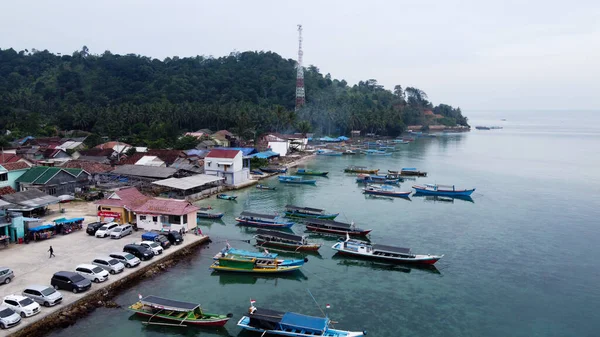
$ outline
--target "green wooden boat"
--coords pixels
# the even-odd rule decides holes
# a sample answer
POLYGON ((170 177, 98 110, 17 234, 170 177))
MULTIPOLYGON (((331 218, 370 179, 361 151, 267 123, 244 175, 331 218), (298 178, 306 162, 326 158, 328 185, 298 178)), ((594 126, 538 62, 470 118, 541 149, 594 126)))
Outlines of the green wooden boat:
POLYGON ((298 169, 296 173, 297 175, 301 175, 320 176, 328 176, 326 175, 330 172, 326 171, 311 170, 303 169, 298 169))

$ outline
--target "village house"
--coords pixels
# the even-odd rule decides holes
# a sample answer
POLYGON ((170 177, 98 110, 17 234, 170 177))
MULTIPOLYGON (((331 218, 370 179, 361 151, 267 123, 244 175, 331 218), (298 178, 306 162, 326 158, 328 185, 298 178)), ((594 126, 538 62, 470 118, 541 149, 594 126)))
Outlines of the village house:
POLYGON ((21 176, 28 171, 30 167, 27 163, 23 162, 13 162, 11 163, 5 163, 0 166, 0 183, 0 188, 3 187, 10 186, 15 192, 18 188, 16 180, 21 176))
POLYGON ((16 179, 20 191, 24 191, 35 188, 49 195, 64 195, 73 194, 90 184, 90 174, 80 169, 68 169, 57 167, 38 166, 31 168, 25 173, 16 179))
POLYGON ((212 149, 204 159, 204 170, 205 174, 218 176, 224 178, 224 184, 229 185, 237 185, 246 182, 249 178, 249 169, 243 166, 243 156, 242 151, 238 150, 222 149, 212 149))
POLYGON ((23 162, 27 164, 28 166, 32 166, 33 164, 32 162, 16 154, 16 150, 12 149, 14 150, 6 150, 1 152, 0 155, 0 165, 2 165, 8 163, 23 162))
POLYGON ((142 205, 151 198, 142 194, 134 187, 128 187, 116 191, 109 195, 108 199, 99 200, 94 202, 97 207, 97 213, 99 221, 106 222, 113 221, 122 224, 135 222, 136 218, 134 213, 134 209, 142 205))
POLYGON ((226 130, 221 130, 214 133, 209 137, 214 141, 220 146, 224 147, 228 147, 231 146, 231 142, 234 141, 234 135, 230 132, 226 130))
POLYGON ((139 229, 150 230, 178 231, 182 230, 187 231, 197 226, 197 212, 199 208, 186 201, 181 200, 161 199, 156 198, 148 200, 140 206, 134 209, 136 216, 136 223, 139 229))

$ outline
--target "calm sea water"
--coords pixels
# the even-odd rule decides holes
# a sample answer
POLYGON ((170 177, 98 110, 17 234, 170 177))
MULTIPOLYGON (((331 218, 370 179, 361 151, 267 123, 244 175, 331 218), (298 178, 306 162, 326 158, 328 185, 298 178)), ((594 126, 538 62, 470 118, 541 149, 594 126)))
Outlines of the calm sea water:
MULTIPOLYGON (((598 336, 600 329, 600 271, 597 259, 600 254, 600 116, 594 112, 523 112, 469 113, 472 125, 500 125, 505 129, 419 139, 412 144, 400 145, 392 157, 368 157, 362 156, 320 157, 302 166, 330 171, 330 178, 318 178, 317 187, 280 185, 275 178, 265 183, 278 187, 276 191, 262 191, 252 188, 237 192, 238 202, 210 199, 202 202, 227 213, 222 222, 202 222, 201 227, 215 242, 164 274, 143 282, 115 299, 125 307, 136 301, 138 293, 199 302, 209 312, 234 314, 233 320, 220 330, 146 326, 124 309, 100 309, 70 328, 51 334, 57 336, 259 336, 240 331, 235 324, 246 311, 252 297, 258 306, 317 315, 321 312, 307 293, 308 288, 322 307, 330 303, 329 316, 340 323, 335 327, 352 330, 366 330, 374 336, 598 336), (335 240, 314 236, 310 238, 324 243, 319 255, 310 257, 302 273, 281 277, 272 277, 211 273, 212 256, 228 242, 236 248, 255 249, 241 240, 252 239, 253 230, 235 226, 234 217, 242 211, 281 212, 287 203, 316 207, 341 213, 338 219, 374 229, 371 238, 372 242, 410 247, 417 253, 445 254, 435 270, 401 267, 389 267, 335 256, 330 248, 335 240), (390 201, 365 199, 353 177, 342 172, 347 165, 362 165, 385 170, 413 166, 430 173, 428 178, 418 178, 417 182, 447 183, 467 188, 476 187, 472 202, 460 200, 451 202, 420 197, 390 201)), ((400 186, 408 191, 413 182, 409 181, 400 186)), ((295 225, 294 232, 304 232, 302 225, 295 225)))

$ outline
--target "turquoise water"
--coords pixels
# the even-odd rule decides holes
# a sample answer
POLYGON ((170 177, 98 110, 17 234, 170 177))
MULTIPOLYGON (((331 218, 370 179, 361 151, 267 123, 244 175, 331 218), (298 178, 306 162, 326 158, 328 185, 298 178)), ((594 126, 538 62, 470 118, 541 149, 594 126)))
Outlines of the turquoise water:
MULTIPOLYGON (((367 331, 373 336, 598 336, 600 327, 600 273, 596 259, 600 254, 600 154, 600 119, 597 113, 490 112, 469 114, 473 125, 500 125, 505 129, 419 139, 408 145, 400 145, 392 157, 367 157, 363 156, 319 157, 300 167, 330 171, 330 178, 318 178, 317 187, 281 185, 274 178, 264 183, 277 187, 277 191, 263 191, 252 188, 236 192, 238 202, 210 199, 202 202, 227 213, 222 222, 201 222, 202 230, 211 236, 213 243, 160 276, 143 282, 115 299, 125 307, 136 301, 139 293, 199 302, 209 312, 234 314, 233 320, 220 330, 147 326, 123 309, 100 309, 70 328, 51 334, 55 336, 260 336, 240 331, 235 324, 247 309, 250 297, 258 301, 255 305, 316 315, 321 313, 308 293, 308 288, 322 307, 330 303, 329 316, 338 323, 337 328, 367 331), (281 212, 287 203, 316 207, 339 213, 338 221, 355 221, 359 226, 373 228, 371 242, 411 247, 415 253, 446 254, 434 270, 405 267, 390 267, 334 256, 331 246, 336 240, 311 235, 311 239, 324 243, 319 255, 310 255, 302 273, 281 277, 266 277, 211 273, 208 268, 214 255, 227 241, 236 248, 253 249, 245 240, 251 239, 254 230, 235 226, 234 217, 243 210, 262 212, 281 212), (458 200, 451 202, 420 197, 390 201, 365 199, 353 177, 342 172, 347 165, 363 165, 384 170, 405 167, 416 167, 429 173, 428 178, 417 178, 418 183, 433 182, 477 189, 472 197, 473 202, 458 200)), ((413 182, 407 180, 400 188, 408 191, 413 182)), ((293 231, 303 232, 302 225, 295 225, 293 231)))

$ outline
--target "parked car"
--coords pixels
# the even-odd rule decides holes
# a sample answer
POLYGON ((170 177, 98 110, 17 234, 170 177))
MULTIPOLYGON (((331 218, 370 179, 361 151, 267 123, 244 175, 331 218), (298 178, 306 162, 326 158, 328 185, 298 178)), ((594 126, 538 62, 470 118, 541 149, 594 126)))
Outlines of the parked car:
POLYGON ((113 229, 110 235, 111 239, 119 239, 127 235, 128 235, 132 234, 133 230, 132 226, 128 224, 118 226, 113 229))
POLYGON ((6 267, 0 267, 0 284, 7 284, 11 282, 14 277, 14 273, 13 272, 10 268, 6 267))
POLYGON ((154 252, 150 249, 140 245, 136 244, 127 244, 129 245, 125 245, 123 251, 127 253, 129 253, 133 255, 141 260, 148 260, 154 257, 154 252))
POLYGON ((51 284, 56 290, 61 289, 71 291, 75 293, 81 292, 87 290, 91 287, 91 281, 90 281, 77 273, 68 271, 60 271, 55 273, 51 279, 51 284))
POLYGON ((86 229, 86 233, 92 236, 94 236, 99 228, 105 224, 101 222, 93 222, 88 224, 86 229))
POLYGON ((40 313, 40 305, 31 299, 27 297, 19 295, 9 295, 4 297, 2 305, 8 307, 18 313, 22 318, 29 317, 33 316, 40 313))
POLYGON ((51 286, 37 285, 30 285, 23 290, 22 295, 32 299, 34 301, 47 307, 53 306, 59 304, 63 298, 61 293, 57 291, 51 286))
POLYGON ((124 264, 113 258, 107 257, 100 257, 93 260, 92 264, 97 266, 107 271, 111 274, 116 274, 124 271, 125 266, 124 265, 124 264))
POLYGON ((109 254, 109 257, 113 258, 125 265, 125 267, 130 268, 134 267, 140 264, 141 263, 140 259, 129 253, 124 252, 121 252, 117 253, 113 253, 109 254))
POLYGON ((7 329, 13 327, 17 325, 21 322, 21 316, 9 307, 0 305, 0 328, 3 329, 7 329))
POLYGON ((96 237, 103 238, 109 236, 114 229, 119 226, 119 224, 115 222, 110 222, 112 223, 105 224, 98 229, 95 234, 96 237))
POLYGON ((142 240, 147 241, 153 241, 159 243, 162 248, 165 249, 170 248, 171 244, 167 237, 157 232, 147 232, 143 234, 142 235, 142 240))
POLYGON ((170 231, 166 233, 165 234, 166 237, 172 245, 179 245, 183 243, 183 237, 180 232, 174 231, 170 231))
POLYGON ((152 250, 153 251, 155 255, 159 255, 163 253, 163 249, 159 243, 151 241, 142 241, 138 243, 136 244, 138 244, 152 250))
POLYGON ((98 283, 108 280, 109 274, 107 271, 97 266, 89 264, 81 264, 76 267, 75 271, 82 276, 93 282, 98 283))

